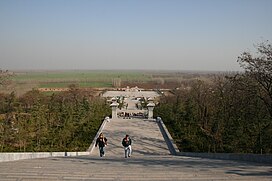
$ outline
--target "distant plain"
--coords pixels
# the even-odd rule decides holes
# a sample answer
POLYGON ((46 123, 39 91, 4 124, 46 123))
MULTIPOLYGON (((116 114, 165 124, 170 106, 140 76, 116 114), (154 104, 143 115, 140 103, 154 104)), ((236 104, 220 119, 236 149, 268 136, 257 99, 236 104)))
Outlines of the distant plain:
POLYGON ((171 89, 176 88, 181 86, 185 83, 189 81, 198 79, 199 80, 209 81, 215 74, 222 74, 222 72, 201 72, 179 71, 156 71, 126 70, 75 70, 37 71, 31 70, 33 71, 11 71, 13 74, 10 79, 10 83, 6 86, 0 88, 0 91, 8 93, 13 91, 20 95, 28 91, 33 89, 46 88, 57 88, 55 89, 67 88, 73 84, 80 88, 94 88, 105 89, 125 87, 133 87, 137 86, 142 88, 151 89, 171 89), (120 83, 116 86, 116 81, 120 83))

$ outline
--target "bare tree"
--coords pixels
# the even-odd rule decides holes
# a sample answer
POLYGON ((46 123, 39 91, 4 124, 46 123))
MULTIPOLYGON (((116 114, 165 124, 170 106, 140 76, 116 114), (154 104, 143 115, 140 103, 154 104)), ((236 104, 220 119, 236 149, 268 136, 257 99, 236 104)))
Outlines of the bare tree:
POLYGON ((5 70, 0 69, 0 87, 3 86, 7 85, 10 81, 10 77, 12 76, 12 72, 11 74, 8 70, 3 71, 5 70))
POLYGON ((257 56, 253 56, 251 53, 247 52, 242 53, 241 56, 239 56, 237 61, 240 65, 245 71, 245 75, 253 80, 258 88, 258 95, 260 99, 264 102, 269 112, 271 119, 272 117, 272 45, 267 41, 266 41, 256 45, 257 52, 257 56))

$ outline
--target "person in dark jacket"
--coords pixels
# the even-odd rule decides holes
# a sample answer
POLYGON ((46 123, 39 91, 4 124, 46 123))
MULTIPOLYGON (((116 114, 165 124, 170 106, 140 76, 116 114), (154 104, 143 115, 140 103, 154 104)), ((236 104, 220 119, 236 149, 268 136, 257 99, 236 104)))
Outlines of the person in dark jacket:
POLYGON ((106 156, 105 155, 104 147, 107 145, 107 139, 108 138, 104 137, 103 133, 100 133, 99 137, 96 139, 96 142, 95 146, 96 148, 98 144, 100 155, 100 157, 106 156))
POLYGON ((124 139, 123 137, 122 144, 123 145, 125 152, 125 158, 130 157, 132 152, 132 147, 131 146, 132 142, 130 137, 128 136, 130 135, 126 135, 124 139))

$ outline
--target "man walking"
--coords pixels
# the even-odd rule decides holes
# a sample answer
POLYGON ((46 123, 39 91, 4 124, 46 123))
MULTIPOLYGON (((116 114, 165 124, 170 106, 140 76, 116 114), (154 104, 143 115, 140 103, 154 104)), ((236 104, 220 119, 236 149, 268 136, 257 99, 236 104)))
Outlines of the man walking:
POLYGON ((124 139, 123 137, 122 144, 123 145, 125 152, 125 158, 130 157, 132 152, 131 144, 132 142, 129 136, 130 135, 126 135, 124 139))

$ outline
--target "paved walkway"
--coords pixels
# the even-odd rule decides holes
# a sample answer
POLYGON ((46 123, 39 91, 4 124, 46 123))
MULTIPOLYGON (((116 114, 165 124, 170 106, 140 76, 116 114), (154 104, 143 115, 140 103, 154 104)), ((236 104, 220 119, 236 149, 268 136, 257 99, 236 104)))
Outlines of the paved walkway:
POLYGON ((212 180, 235 180, 239 181, 272 180, 272 172, 271 167, 262 165, 231 161, 214 160, 197 158, 169 156, 157 156, 146 155, 142 156, 137 156, 127 159, 118 157, 108 156, 101 158, 97 156, 82 156, 74 157, 54 158, 23 160, 11 162, 6 162, 0 163, 0 181, 12 181, 55 180, 63 180, 67 181, 82 180, 120 180, 129 181, 166 180, 209 181, 212 180))
POLYGON ((138 97, 153 97, 151 98, 157 97, 160 95, 154 91, 108 91, 103 94, 103 97, 116 97, 121 96, 133 98, 138 97))
MULTIPOLYGON (((107 137, 108 141, 108 146, 105 148, 107 156, 113 156, 122 157, 124 156, 124 152, 123 148, 121 144, 122 139, 124 138, 126 134, 129 134, 132 140, 132 147, 134 156, 147 155, 169 155, 170 153, 160 131, 158 126, 156 122, 152 120, 134 119, 122 119, 117 119, 110 121, 112 122, 107 123, 102 133, 107 137)), ((98 148, 95 148, 91 155, 99 155, 98 148)))

